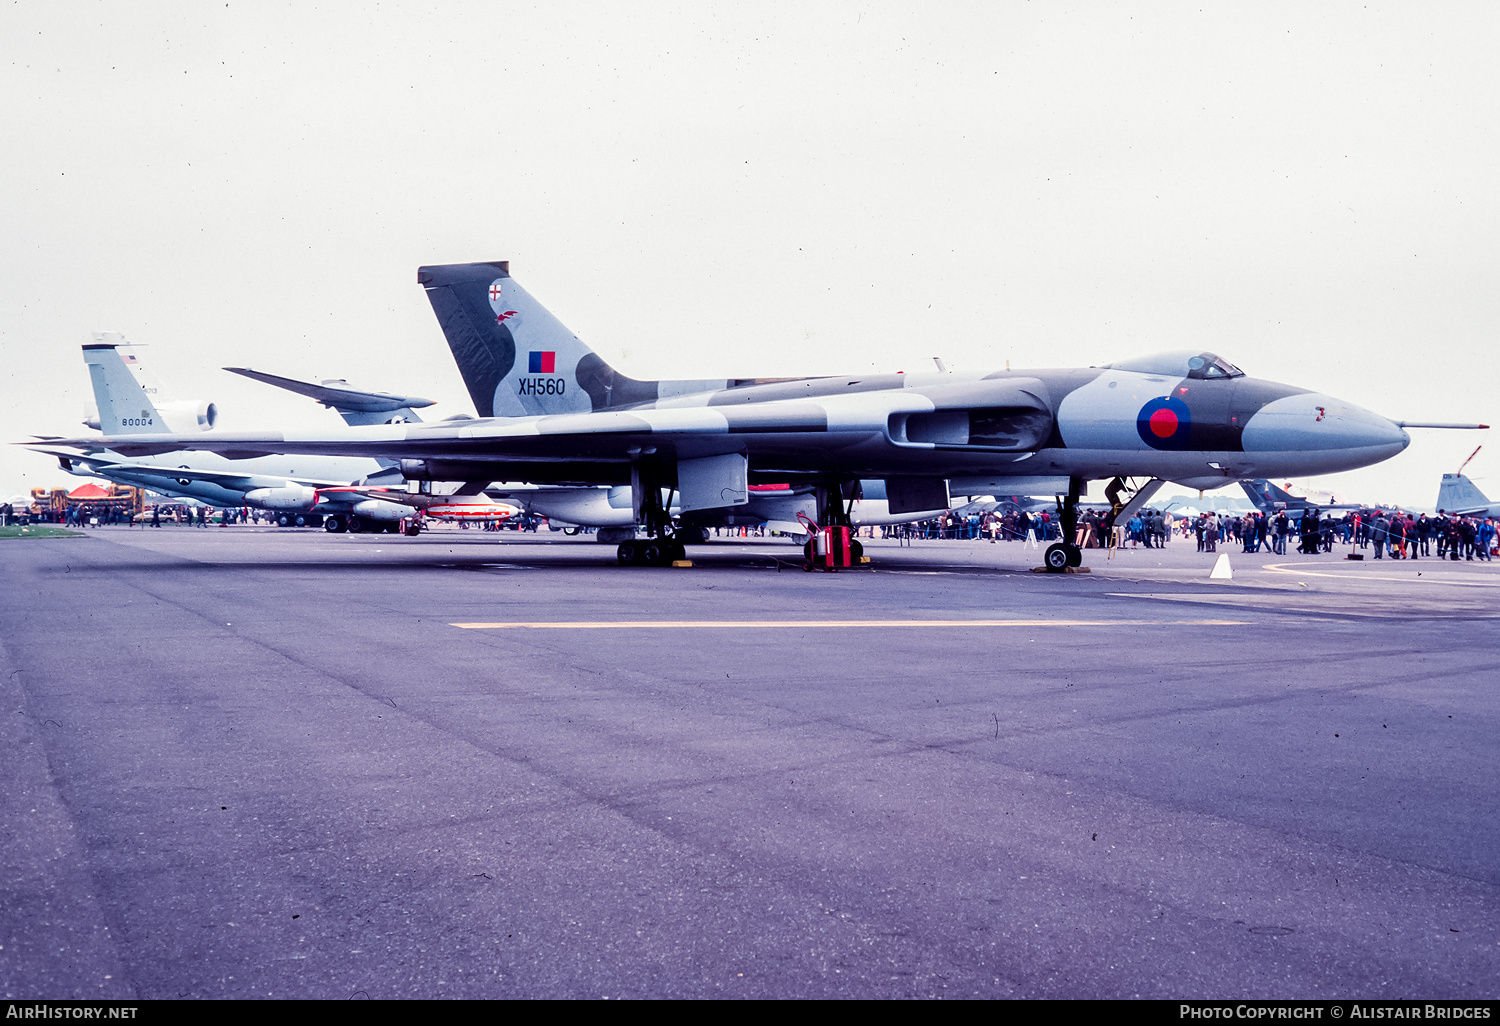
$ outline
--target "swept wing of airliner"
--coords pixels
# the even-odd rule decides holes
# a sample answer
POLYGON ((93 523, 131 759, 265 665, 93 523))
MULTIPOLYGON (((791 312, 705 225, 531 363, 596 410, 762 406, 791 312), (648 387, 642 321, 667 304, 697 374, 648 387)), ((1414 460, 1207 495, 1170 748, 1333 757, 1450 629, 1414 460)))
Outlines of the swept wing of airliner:
MULTIPOLYGON (((946 508, 950 494, 1066 493, 1062 517, 1067 539, 1087 480, 1141 478, 1212 489, 1241 479, 1318 475, 1368 466, 1402 452, 1410 438, 1395 422, 1329 395, 1248 376, 1212 352, 1187 350, 1131 359, 1100 367, 961 374, 860 374, 784 379, 637 381, 611 368, 514 281, 505 262, 422 267, 418 274, 481 415, 476 420, 360 427, 341 432, 279 432, 195 436, 141 435, 110 437, 103 444, 128 456, 202 449, 236 460, 277 453, 375 457, 392 460, 407 480, 512 481, 581 485, 631 485, 633 520, 655 539, 660 559, 680 548, 661 492, 675 493, 684 522, 715 517, 749 504, 751 483, 798 482, 814 488, 820 523, 844 523, 859 479, 884 479, 891 513, 946 508)), ((1070 539, 1047 551, 1050 568, 1077 565, 1081 555, 1070 539)), ((98 446, 96 438, 67 444, 98 446)))
POLYGON ((415 410, 435 405, 433 400, 412 396, 403 396, 355 389, 342 379, 312 383, 242 367, 224 367, 227 371, 309 397, 334 410, 350 425, 387 424, 421 421, 415 410))

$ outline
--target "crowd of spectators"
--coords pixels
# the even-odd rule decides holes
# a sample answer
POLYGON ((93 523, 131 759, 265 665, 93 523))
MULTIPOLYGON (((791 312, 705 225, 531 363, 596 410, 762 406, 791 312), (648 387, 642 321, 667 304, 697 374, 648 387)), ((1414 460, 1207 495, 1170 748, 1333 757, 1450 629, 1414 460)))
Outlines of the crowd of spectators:
MULTIPOLYGON (((1494 518, 1463 516, 1440 511, 1434 515, 1378 510, 1322 513, 1318 510, 1235 513, 1202 512, 1190 517, 1147 508, 1120 524, 1112 523, 1108 511, 1088 509, 1079 512, 1077 543, 1084 547, 1163 547, 1174 537, 1195 543, 1199 551, 1216 552, 1219 545, 1237 544, 1247 553, 1286 554, 1292 545, 1302 554, 1330 553, 1337 544, 1380 559, 1448 558, 1490 560, 1497 552, 1500 533, 1494 518)), ((1010 508, 977 513, 948 512, 924 521, 865 529, 869 535, 909 542, 915 539, 986 540, 991 542, 1032 540, 1041 545, 1062 538, 1057 512, 1010 508)), ((158 505, 138 515, 114 505, 70 504, 62 510, 0 507, 5 523, 52 523, 82 527, 124 523, 159 527, 164 523, 196 526, 273 523, 272 514, 242 506, 220 509, 174 504, 158 505)), ((505 523, 486 524, 484 529, 536 530, 545 520, 523 515, 505 523)), ((732 528, 727 533, 763 537, 766 528, 732 528)))
MULTIPOLYGON (((1434 515, 1378 510, 1323 514, 1319 510, 1236 513, 1209 511, 1189 516, 1173 516, 1169 511, 1144 509, 1122 524, 1112 524, 1107 510, 1084 510, 1079 513, 1077 540, 1082 547, 1163 547, 1174 538, 1195 543, 1198 551, 1216 552, 1220 545, 1238 544, 1247 553, 1264 551, 1285 555, 1293 546, 1301 554, 1329 553, 1338 544, 1377 558, 1413 559, 1426 557, 1488 560, 1499 554, 1500 530, 1493 518, 1461 516, 1442 512, 1434 515)), ((1061 538, 1057 512, 1013 509, 964 515, 953 511, 925 521, 879 528, 882 537, 901 539, 984 539, 993 542, 1031 539, 1043 544, 1061 538)))

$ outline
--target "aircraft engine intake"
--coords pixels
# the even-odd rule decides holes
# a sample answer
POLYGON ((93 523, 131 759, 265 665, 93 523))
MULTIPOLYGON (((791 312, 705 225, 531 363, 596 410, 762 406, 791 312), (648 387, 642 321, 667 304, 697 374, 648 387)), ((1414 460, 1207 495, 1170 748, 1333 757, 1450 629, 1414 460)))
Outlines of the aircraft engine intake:
POLYGON ((953 410, 939 410, 929 413, 897 413, 890 418, 890 433, 895 440, 916 443, 929 443, 944 447, 954 446, 980 448, 1013 452, 1034 450, 1041 447, 1051 430, 1052 418, 1046 410, 1028 406, 1001 406, 953 410))

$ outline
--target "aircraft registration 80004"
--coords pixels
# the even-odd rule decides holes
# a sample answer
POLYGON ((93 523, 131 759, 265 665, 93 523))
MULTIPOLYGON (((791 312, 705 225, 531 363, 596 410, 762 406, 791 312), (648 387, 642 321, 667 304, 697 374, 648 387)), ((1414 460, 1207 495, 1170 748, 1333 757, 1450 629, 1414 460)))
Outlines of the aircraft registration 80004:
MULTIPOLYGON (((986 374, 904 373, 767 379, 639 381, 616 372, 514 281, 505 262, 422 267, 418 274, 474 400, 480 419, 353 428, 344 432, 111 437, 102 443, 126 455, 196 449, 241 458, 270 453, 370 456, 397 460, 407 480, 516 481, 577 485, 632 484, 635 521, 654 542, 646 551, 652 562, 680 556, 682 547, 661 495, 675 491, 683 523, 704 524, 750 501, 750 483, 798 482, 815 487, 822 526, 846 524, 859 479, 885 479, 891 512, 947 508, 950 494, 1062 493, 1064 542, 1047 551, 1047 565, 1058 571, 1081 560, 1072 539, 1077 503, 1088 479, 1111 479, 1150 478, 1126 510, 1167 480, 1208 489, 1248 478, 1320 475, 1367 466, 1400 453, 1410 441, 1402 425, 1330 395, 1250 377, 1211 351, 1177 351, 1082 369, 1006 370, 986 374)), ((620 560, 641 561, 640 550, 625 543, 620 560)))

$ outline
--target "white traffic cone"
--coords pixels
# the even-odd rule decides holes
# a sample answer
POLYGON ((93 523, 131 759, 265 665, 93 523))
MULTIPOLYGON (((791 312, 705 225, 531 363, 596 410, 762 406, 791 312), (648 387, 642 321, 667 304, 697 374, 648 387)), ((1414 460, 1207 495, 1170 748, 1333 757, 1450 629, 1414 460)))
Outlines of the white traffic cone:
POLYGON ((1232 580, 1232 572, 1227 552, 1219 555, 1210 574, 1210 580, 1232 580))

